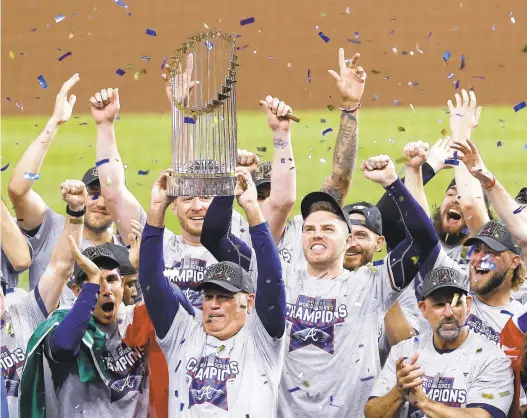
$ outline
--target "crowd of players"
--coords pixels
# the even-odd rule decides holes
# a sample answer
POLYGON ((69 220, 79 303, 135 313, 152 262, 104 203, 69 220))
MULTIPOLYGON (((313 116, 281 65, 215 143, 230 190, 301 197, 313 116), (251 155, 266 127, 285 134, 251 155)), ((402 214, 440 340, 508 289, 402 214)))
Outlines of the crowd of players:
MULTIPOLYGON (((372 156, 359 165, 365 177, 386 190, 378 204, 363 201, 351 188, 356 203, 344 205, 351 185, 358 147, 358 121, 366 77, 357 53, 349 61, 339 49, 339 72, 331 71, 341 97, 341 115, 331 172, 320 189, 302 197, 301 214, 290 217, 296 198, 296 173, 288 105, 270 96, 261 101, 274 142, 273 161, 262 164, 251 151, 238 150, 235 197, 171 197, 166 193, 171 170, 162 171, 152 187, 149 207, 144 209, 126 185, 124 166, 117 147, 114 124, 120 106, 118 89, 103 89, 90 98, 91 112, 97 128, 96 163, 81 180, 67 179, 60 187, 66 213, 55 213, 32 187, 57 130, 70 118, 76 98, 69 92, 80 79, 77 73, 65 83, 57 97, 52 118, 15 167, 7 188, 16 220, 2 200, 1 232, 1 416, 18 417, 335 417, 520 417, 527 404, 523 386, 523 344, 527 321, 527 293, 524 289, 527 236, 527 188, 513 198, 486 166, 471 136, 481 114, 473 91, 455 94, 456 104, 448 101, 451 135, 430 146, 420 141, 404 146, 405 178, 399 179, 393 161, 386 155, 372 156), (440 205, 431 213, 423 187, 442 169, 450 169, 454 176, 440 205), (165 216, 177 216, 182 234, 176 235, 164 227, 165 216), (29 268, 29 293, 18 288, 18 275, 29 268), (380 261, 373 258, 386 247, 387 255, 380 261), (232 209, 235 198, 246 216, 232 209)), ((178 91, 188 91, 193 58, 177 79, 178 91)), ((171 101, 173 86, 164 74, 166 92, 171 101)))

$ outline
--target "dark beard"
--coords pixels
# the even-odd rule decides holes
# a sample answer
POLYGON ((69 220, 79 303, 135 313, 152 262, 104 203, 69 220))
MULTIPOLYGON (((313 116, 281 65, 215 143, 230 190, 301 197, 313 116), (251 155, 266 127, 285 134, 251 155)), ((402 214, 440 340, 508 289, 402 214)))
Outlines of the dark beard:
POLYGON ((500 272, 496 271, 486 284, 477 291, 477 295, 485 295, 491 292, 500 286, 505 280, 507 274, 507 270, 500 272))
POLYGON ((454 234, 448 233, 444 231, 443 226, 441 213, 439 207, 437 207, 433 214, 432 218, 434 227, 438 235, 440 240, 446 244, 451 246, 460 245, 469 235, 467 226, 463 226, 458 232, 454 234))
POLYGON ((87 221, 85 221, 84 226, 87 229, 95 233, 100 234, 104 232, 112 225, 113 221, 110 221, 100 226, 101 227, 96 227, 92 225, 87 221))

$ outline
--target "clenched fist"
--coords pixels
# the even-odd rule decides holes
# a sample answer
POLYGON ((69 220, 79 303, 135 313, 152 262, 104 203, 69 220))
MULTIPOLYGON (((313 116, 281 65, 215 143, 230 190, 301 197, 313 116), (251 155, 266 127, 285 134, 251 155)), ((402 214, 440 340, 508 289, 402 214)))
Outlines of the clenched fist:
POLYGON ((422 166, 426 161, 428 157, 429 148, 429 144, 421 141, 411 142, 405 145, 403 152, 404 157, 407 159, 406 164, 409 167, 414 168, 418 168, 422 166))
POLYGON ((394 164, 388 155, 380 155, 368 158, 368 160, 363 161, 360 168, 363 171, 366 178, 385 187, 389 186, 396 181, 398 177, 396 173, 394 164))
POLYGON ((86 204, 87 198, 87 190, 84 183, 79 180, 75 180, 69 179, 61 184, 61 191, 63 200, 67 203, 68 206, 71 211, 77 212, 82 210, 86 204))
POLYGON ((284 102, 280 100, 269 95, 266 99, 260 101, 260 105, 263 107, 267 114, 268 124, 269 128, 274 132, 278 131, 289 132, 291 124, 291 120, 285 117, 288 113, 292 113, 292 108, 284 102))
POLYGON ((106 124, 111 125, 116 118, 120 108, 119 96, 119 92, 117 88, 115 89, 109 88, 107 89, 103 89, 99 92, 97 92, 90 98, 90 102, 92 115, 97 125, 102 125, 106 124))
POLYGON ((237 149, 237 167, 243 167, 247 169, 251 172, 255 172, 258 166, 259 162, 259 158, 256 154, 245 149, 237 149))

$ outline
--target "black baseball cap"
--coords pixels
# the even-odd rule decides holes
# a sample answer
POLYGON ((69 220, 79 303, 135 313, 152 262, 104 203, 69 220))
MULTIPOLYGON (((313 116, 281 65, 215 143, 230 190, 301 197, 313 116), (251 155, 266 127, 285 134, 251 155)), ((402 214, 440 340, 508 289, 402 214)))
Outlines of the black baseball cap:
MULTIPOLYGON (((487 191, 483 188, 482 187, 483 195, 486 207, 489 208, 490 204, 490 200, 487 191)), ((452 188, 457 187, 455 177, 449 184, 446 190, 447 191, 452 188)))
POLYGON ((271 176, 272 164, 269 160, 258 165, 256 172, 253 175, 253 179, 255 183, 256 188, 262 185, 271 184, 271 176))
POLYGON ((527 187, 523 187, 515 198, 516 201, 521 204, 527 204, 527 187))
POLYGON ((253 281, 247 271, 237 264, 228 261, 224 261, 212 265, 207 269, 203 280, 196 288, 196 290, 201 290, 209 284, 217 285, 230 292, 236 293, 240 292, 253 293, 254 289, 253 281))
POLYGON ((135 274, 138 272, 129 261, 129 249, 126 247, 112 243, 106 243, 99 246, 100 247, 109 249, 114 255, 119 264, 118 268, 122 276, 126 275, 135 274))
POLYGON ((84 175, 82 179, 82 181, 85 185, 87 187, 91 185, 94 186, 100 185, 99 176, 98 170, 97 167, 93 167, 89 169, 88 169, 84 175))
POLYGON ((484 243, 494 251, 501 252, 509 250, 520 256, 523 250, 514 239, 511 233, 503 223, 495 220, 491 220, 482 227, 476 236, 465 241, 464 245, 469 246, 473 245, 480 241, 484 243))
POLYGON ((346 223, 350 233, 352 229, 352 225, 350 221, 349 216, 340 206, 334 198, 329 194, 325 192, 318 191, 316 192, 312 192, 304 197, 301 203, 301 213, 304 220, 307 218, 310 213, 310 209, 313 204, 319 202, 326 202, 330 204, 336 212, 346 223))
POLYGON ((342 209, 350 215, 354 213, 358 213, 365 216, 365 222, 357 219, 350 219, 350 223, 353 225, 361 225, 369 229, 373 232, 380 236, 382 235, 382 217, 380 212, 378 208, 370 203, 362 201, 363 202, 354 203, 346 206, 342 209))
MULTIPOLYGON (((111 270, 119 267, 119 263, 114 253, 108 248, 106 248, 101 245, 98 246, 90 247, 81 252, 82 254, 92 261, 100 268, 111 270)), ((73 279, 77 284, 81 284, 86 278, 86 274, 76 262, 74 269, 73 275, 73 279)))
POLYGON ((447 267, 439 267, 430 271, 423 280, 422 289, 422 298, 423 300, 437 290, 444 288, 455 288, 466 294, 469 289, 469 283, 468 276, 455 269, 447 267))

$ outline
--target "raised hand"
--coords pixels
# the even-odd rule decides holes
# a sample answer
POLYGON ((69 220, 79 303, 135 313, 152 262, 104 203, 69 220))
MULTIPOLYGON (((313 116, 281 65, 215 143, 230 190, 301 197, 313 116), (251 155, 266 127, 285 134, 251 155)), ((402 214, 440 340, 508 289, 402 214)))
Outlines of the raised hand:
POLYGON ((79 73, 75 73, 71 78, 64 83, 56 98, 56 100, 52 118, 58 125, 62 125, 69 120, 72 114, 73 108, 76 101, 76 96, 72 94, 68 99, 69 92, 72 88, 80 79, 79 73))
POLYGON ((97 125, 112 124, 116 118, 120 108, 119 96, 119 92, 117 88, 116 89, 108 88, 95 93, 90 99, 91 113, 97 125))
POLYGON ((234 194, 236 195, 238 203, 245 211, 251 206, 258 205, 257 192, 255 184, 249 171, 243 168, 237 168, 236 171, 237 182, 235 188, 234 194))
POLYGON ((237 167, 243 167, 249 170, 250 173, 255 172, 258 166, 259 162, 259 158, 256 154, 245 149, 237 149, 237 167))
POLYGON ((410 359, 406 362, 404 357, 399 358, 396 363, 396 372, 397 386, 400 391, 405 394, 408 394, 411 389, 423 383, 421 377, 425 374, 420 368, 420 366, 416 363, 419 355, 418 353, 414 353, 410 359))
POLYGON ((94 263, 81 252, 76 243, 74 238, 70 234, 68 237, 71 249, 76 262, 82 270, 86 273, 88 282, 96 284, 100 284, 100 282, 103 276, 101 271, 95 263, 94 263))
POLYGON ((467 92, 464 88, 461 92, 461 96, 457 93, 455 94, 456 106, 454 107, 451 100, 448 100, 447 104, 450 112, 450 124, 453 140, 465 140, 471 137, 472 132, 478 125, 482 108, 481 106, 476 108, 476 97, 474 91, 467 92))
POLYGON ((447 137, 440 139, 430 147, 427 162, 433 169, 436 174, 441 170, 451 168, 454 166, 450 164, 446 164, 445 161, 450 158, 451 154, 450 145, 451 147, 452 141, 448 135, 447 137))
POLYGON ((161 76, 165 83, 165 90, 169 103, 172 104, 173 98, 173 87, 175 87, 176 96, 175 98, 176 102, 186 105, 188 104, 188 100, 192 91, 196 85, 201 83, 198 81, 192 81, 193 63, 193 54, 189 54, 185 71, 182 71, 181 64, 178 65, 177 74, 175 78, 175 85, 173 86, 171 65, 169 64, 165 66, 165 72, 161 76))
POLYGON ((406 159, 406 166, 414 168, 420 168, 426 161, 428 156, 429 148, 429 144, 421 141, 411 142, 405 145, 403 152, 403 154, 406 159))
POLYGON ((72 180, 68 179, 60 185, 63 200, 66 202, 68 206, 71 211, 77 212, 82 210, 86 204, 87 198, 87 190, 84 183, 79 180, 72 180))
POLYGON ((280 131, 285 132, 290 132, 291 120, 285 117, 286 113, 292 113, 292 108, 285 103, 277 98, 273 98, 272 96, 268 95, 265 100, 262 100, 259 102, 266 112, 268 123, 269 128, 274 132, 280 131))
POLYGON ((389 186, 396 181, 398 177, 395 170, 395 165, 388 155, 380 155, 378 156, 371 157, 361 163, 361 170, 363 171, 366 178, 385 187, 389 186))
POLYGON ((168 181, 171 174, 173 170, 170 168, 163 171, 155 182, 151 190, 151 206, 162 206, 165 210, 175 198, 168 195, 168 181))
POLYGON ((141 223, 132 218, 130 222, 132 230, 128 235, 128 239, 130 243, 129 260, 133 267, 138 271, 139 265, 139 257, 142 235, 144 227, 141 223))
POLYGON ((469 139, 466 140, 454 141, 451 146, 452 149, 458 151, 458 159, 462 160, 472 175, 480 181, 481 185, 485 188, 491 187, 495 181, 494 175, 487 169, 480 153, 476 145, 469 139))
POLYGON ((342 108, 351 110, 357 107, 364 91, 365 83, 367 75, 363 68, 357 65, 360 57, 359 53, 354 54, 351 60, 345 60, 344 49, 340 47, 339 52, 339 74, 332 70, 328 70, 329 74, 333 77, 337 84, 341 97, 341 106, 342 108))

